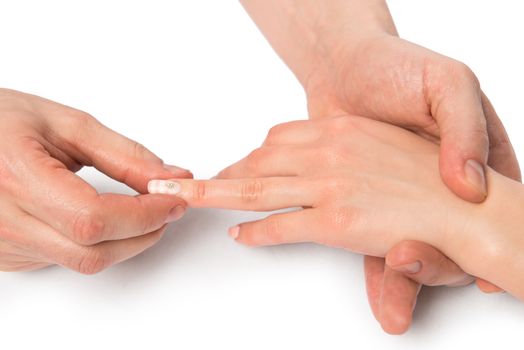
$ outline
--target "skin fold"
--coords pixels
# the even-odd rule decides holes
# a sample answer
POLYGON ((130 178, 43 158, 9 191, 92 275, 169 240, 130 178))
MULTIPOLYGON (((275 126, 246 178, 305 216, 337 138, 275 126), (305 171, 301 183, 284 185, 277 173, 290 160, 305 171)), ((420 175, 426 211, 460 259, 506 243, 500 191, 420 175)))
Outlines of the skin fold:
MULTIPOLYGON (((482 91, 477 77, 465 64, 399 38, 385 0, 241 0, 242 4, 278 54, 294 73, 306 92, 310 118, 314 119, 351 114, 355 114, 400 126, 440 145, 439 170, 444 183, 457 195, 467 201, 481 202, 485 199, 487 191, 483 169, 488 165, 502 174, 520 181, 520 170, 514 153, 503 126, 489 100, 482 91)), ((419 288, 409 288, 414 281, 429 285, 437 281, 441 284, 453 285, 456 266, 438 251, 419 242, 403 242, 392 252, 387 260, 365 258, 365 267, 372 310, 384 329, 390 333, 398 334, 407 330, 419 288), (384 271, 421 262, 420 272, 412 273, 397 268, 397 278, 384 278, 384 271), (395 289, 406 290, 409 296, 384 295, 395 289), (372 299, 383 294, 383 303, 372 299), (380 313, 381 304, 389 311, 380 313), (396 264, 387 266, 386 260, 396 264), (382 283, 369 283, 371 279, 382 283)), ((501 291, 497 286, 478 278, 477 285, 485 292, 501 291)))
MULTIPOLYGON (((356 116, 343 116, 309 121, 298 121, 279 125, 271 130, 263 145, 238 162, 221 171, 214 180, 154 180, 149 183, 150 192, 176 195, 183 199, 192 207, 209 207, 242 210, 270 211, 287 208, 300 208, 288 213, 277 213, 258 221, 243 223, 230 229, 229 235, 240 243, 252 246, 262 246, 303 242, 312 242, 377 257, 383 257, 400 242, 415 240, 435 247, 456 263, 465 272, 492 282, 519 298, 524 298, 524 239, 520 231, 524 201, 524 187, 519 183, 487 167, 487 177, 490 194, 482 204, 470 203, 459 198, 445 186, 439 174, 439 150, 438 146, 402 128, 356 116), (515 204, 511 209, 504 205, 510 201, 515 204)), ((385 278, 395 278, 389 273, 384 272, 385 278)), ((465 283, 461 278, 456 278, 455 283, 465 283)))

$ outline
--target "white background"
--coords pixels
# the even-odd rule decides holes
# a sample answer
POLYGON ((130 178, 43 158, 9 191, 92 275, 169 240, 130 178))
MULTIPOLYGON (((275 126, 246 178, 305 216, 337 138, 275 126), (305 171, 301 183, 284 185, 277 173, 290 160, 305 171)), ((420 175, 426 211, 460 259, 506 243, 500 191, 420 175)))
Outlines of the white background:
MULTIPOLYGON (((308 245, 252 249, 235 244, 226 234, 228 226, 257 217, 261 214, 196 209, 171 228, 159 245, 136 258, 94 276, 82 276, 58 267, 32 273, 0 274, 0 349, 127 349, 144 348, 211 349, 434 349, 470 347, 523 348, 524 304, 507 295, 484 295, 472 287, 459 289, 437 288, 422 290, 411 331, 399 338, 384 334, 370 312, 366 301, 361 257, 343 251, 308 245)), ((279 122, 306 117, 305 100, 299 84, 276 56, 236 1, 20 1, 0 1, 0 85, 37 94, 90 112, 112 128, 145 144, 167 161, 189 168, 199 177, 208 178, 261 143, 268 129, 279 122)), ((401 36, 468 63, 478 75, 508 129, 518 154, 524 155, 522 108, 524 12, 520 1, 395 0, 389 2, 401 36)), ((121 186, 92 171, 81 172, 102 191, 128 191, 121 186)))

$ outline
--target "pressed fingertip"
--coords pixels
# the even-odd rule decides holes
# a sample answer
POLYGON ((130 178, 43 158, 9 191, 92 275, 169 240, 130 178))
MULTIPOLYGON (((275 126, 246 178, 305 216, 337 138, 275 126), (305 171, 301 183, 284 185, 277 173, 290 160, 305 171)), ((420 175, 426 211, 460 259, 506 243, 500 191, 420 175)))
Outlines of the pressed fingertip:
POLYGON ((465 162, 464 168, 464 172, 467 180, 470 184, 473 187, 485 198, 487 195, 487 187, 484 166, 477 161, 472 159, 470 159, 465 162))
POLYGON ((236 240, 238 238, 240 230, 240 227, 237 225, 228 229, 228 234, 231 238, 236 240))

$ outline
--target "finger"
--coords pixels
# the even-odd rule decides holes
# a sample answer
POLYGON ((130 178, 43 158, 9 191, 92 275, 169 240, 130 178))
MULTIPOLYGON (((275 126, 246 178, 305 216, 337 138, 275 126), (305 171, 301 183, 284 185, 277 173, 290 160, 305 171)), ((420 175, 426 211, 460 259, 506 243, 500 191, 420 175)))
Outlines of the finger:
POLYGON ((177 196, 184 200, 192 207, 209 207, 227 209, 267 211, 293 207, 313 206, 316 200, 318 186, 314 187, 315 181, 310 179, 302 179, 291 177, 272 177, 268 178, 223 180, 154 180, 149 183, 149 192, 159 194, 169 194, 177 196))
POLYGON ((147 182, 152 179, 183 178, 191 178, 192 174, 187 170, 175 166, 165 165, 162 160, 142 145, 119 134, 103 125, 94 118, 82 112, 73 110, 66 118, 55 118, 50 121, 52 130, 60 130, 56 141, 61 149, 65 149, 82 164, 91 165, 112 178, 127 185, 141 193, 147 193, 147 182))
POLYGON ((386 256, 386 265, 393 270, 404 274, 409 278, 419 283, 430 286, 444 285, 453 286, 461 286, 469 284, 473 282, 474 278, 466 273, 456 264, 435 248, 425 243, 416 241, 404 241, 399 243, 389 250, 386 256))
POLYGON ((497 293, 504 292, 504 290, 497 286, 485 280, 478 278, 476 280, 476 284, 477 286, 482 292, 490 294, 493 293, 497 293))
POLYGON ((441 77, 437 82, 438 86, 431 86, 435 83, 431 80, 427 81, 432 114, 438 125, 441 139, 440 168, 442 179, 451 190, 460 197, 471 202, 482 202, 487 195, 487 190, 484 169, 488 158, 489 142, 487 131, 486 120, 482 106, 479 84, 474 75, 467 67, 458 64, 453 72, 445 71, 446 78, 441 77), (442 89, 442 84, 447 87, 442 89))
POLYGON ((255 150, 246 157, 238 162, 220 171, 215 178, 220 179, 232 179, 256 177, 296 176, 302 174, 306 168, 311 174, 311 169, 315 169, 316 158, 311 156, 311 150, 304 147, 296 146, 266 146, 255 150))
POLYGON ((379 322, 380 312, 380 297, 381 293, 384 274, 385 262, 384 258, 380 258, 371 256, 364 256, 364 265, 366 285, 366 289, 368 300, 374 316, 379 322))
POLYGON ((521 182, 521 174, 519 165, 513 148, 506 131, 493 106, 490 101, 484 93, 482 93, 482 101, 484 112, 486 116, 490 148, 488 162, 489 165, 498 172, 517 181, 521 182))
POLYGON ((24 166, 28 168, 23 170, 25 177, 16 182, 19 188, 11 189, 18 193, 14 197, 20 208, 50 225, 58 231, 79 244, 90 245, 107 240, 115 240, 138 236, 158 229, 166 223, 179 219, 185 211, 185 203, 180 199, 175 197, 145 194, 147 195, 130 196, 117 194, 98 194, 96 190, 79 177, 72 173, 57 161, 50 158, 41 150, 35 150, 22 156, 24 166))
POLYGON ((314 209, 305 209, 287 213, 273 214, 264 219, 251 222, 243 223, 234 227, 230 228, 228 232, 229 236, 238 242, 250 246, 264 246, 286 244, 305 242, 313 242, 323 244, 327 240, 324 233, 318 226, 318 212, 314 209))
POLYGON ((422 286, 406 276, 402 273, 385 266, 380 303, 379 321, 384 331, 390 334, 403 334, 408 330, 411 324, 413 310, 414 310, 418 294, 422 286))
POLYGON ((151 233, 138 237, 115 241, 107 241, 90 247, 79 245, 66 238, 46 224, 28 215, 19 215, 19 219, 17 243, 22 245, 27 249, 39 254, 41 261, 60 265, 84 274, 93 274, 102 271, 108 267, 128 259, 141 253, 158 242, 164 233, 166 226, 163 227, 151 233))

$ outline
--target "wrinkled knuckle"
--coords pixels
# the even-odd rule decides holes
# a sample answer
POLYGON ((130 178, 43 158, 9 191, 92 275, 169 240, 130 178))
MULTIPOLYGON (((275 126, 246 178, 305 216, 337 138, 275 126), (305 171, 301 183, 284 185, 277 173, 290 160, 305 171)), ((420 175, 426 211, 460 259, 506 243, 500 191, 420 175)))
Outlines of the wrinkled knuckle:
POLYGON ((192 200, 196 202, 200 202, 205 200, 207 195, 207 185, 205 181, 203 181, 197 180, 193 182, 192 193, 192 200))
POLYGON ((277 244, 283 242, 283 236, 281 226, 281 222, 279 218, 275 216, 271 216, 264 220, 263 228, 262 233, 264 236, 264 240, 269 244, 277 244))
POLYGON ((255 202, 261 198, 263 194, 264 187, 262 181, 256 180, 249 180, 247 181, 241 182, 239 192, 240 190, 240 197, 243 202, 248 204, 255 202))
POLYGON ((75 264, 73 265, 73 269, 81 274, 90 275, 96 274, 102 271, 111 265, 113 261, 111 255, 101 250, 92 248, 87 248, 84 252, 77 260, 75 264))
POLYGON ((131 147, 132 157, 136 159, 147 159, 151 158, 152 155, 150 151, 142 144, 136 141, 131 141, 131 147))
POLYGON ((72 239, 77 243, 83 245, 92 245, 102 241, 105 225, 104 221, 96 217, 96 216, 93 212, 85 209, 79 211, 76 215, 72 225, 72 239))

